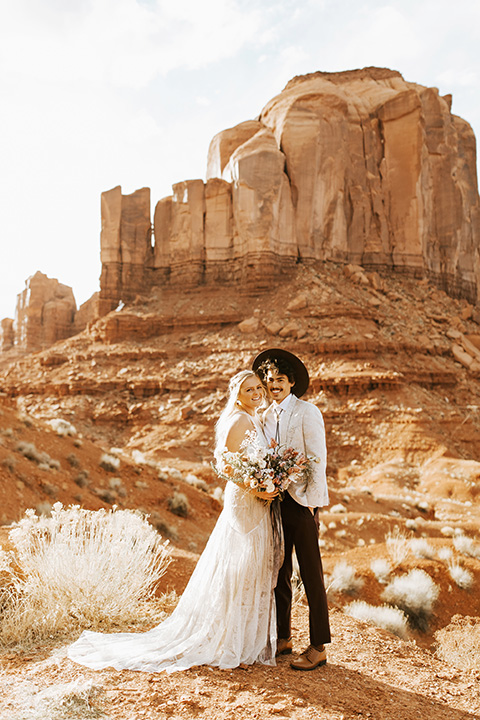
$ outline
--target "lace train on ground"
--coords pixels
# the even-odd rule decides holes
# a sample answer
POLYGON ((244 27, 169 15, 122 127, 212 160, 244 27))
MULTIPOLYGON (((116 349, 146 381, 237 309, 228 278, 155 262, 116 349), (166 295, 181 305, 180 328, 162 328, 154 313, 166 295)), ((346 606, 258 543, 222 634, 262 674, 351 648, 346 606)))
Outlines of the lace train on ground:
POLYGON ((242 663, 250 664, 256 661, 271 665, 275 665, 276 633, 273 570, 273 542, 269 507, 231 482, 227 482, 224 508, 176 609, 169 618, 148 632, 105 634, 87 631, 69 648, 68 655, 74 661, 94 669, 109 667, 152 672, 164 670, 170 672, 181 670, 197 665, 209 665, 232 669, 242 663))

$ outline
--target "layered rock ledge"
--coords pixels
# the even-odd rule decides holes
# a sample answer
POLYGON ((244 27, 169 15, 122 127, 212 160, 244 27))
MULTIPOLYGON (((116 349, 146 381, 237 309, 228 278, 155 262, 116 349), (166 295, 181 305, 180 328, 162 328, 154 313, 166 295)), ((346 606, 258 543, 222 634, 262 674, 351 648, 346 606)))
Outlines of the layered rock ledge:
POLYGON ((248 282, 260 288, 272 285, 297 262, 312 264, 328 260, 357 264, 370 269, 390 269, 432 279, 443 290, 477 303, 479 276, 480 205, 477 185, 475 136, 467 122, 451 113, 451 96, 440 97, 438 90, 405 81, 398 72, 380 67, 336 73, 318 72, 292 79, 281 93, 266 104, 258 119, 246 121, 213 137, 209 150, 206 181, 195 179, 174 184, 172 195, 157 202, 152 228, 150 217, 150 193, 148 188, 123 196, 120 186, 102 194, 101 274, 100 311, 101 315, 157 285, 189 286, 212 282, 248 282))

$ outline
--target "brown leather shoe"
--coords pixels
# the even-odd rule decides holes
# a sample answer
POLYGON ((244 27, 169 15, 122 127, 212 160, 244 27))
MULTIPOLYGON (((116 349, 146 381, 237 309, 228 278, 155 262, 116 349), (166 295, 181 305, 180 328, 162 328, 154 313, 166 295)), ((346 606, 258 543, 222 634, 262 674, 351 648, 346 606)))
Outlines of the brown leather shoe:
POLYGON ((276 655, 283 655, 292 653, 292 641, 291 637, 286 639, 277 639, 277 646, 276 655))
POLYGON ((299 656, 299 657, 290 664, 293 669, 298 670, 309 671, 326 664, 326 651, 324 647, 321 651, 311 645, 299 656))

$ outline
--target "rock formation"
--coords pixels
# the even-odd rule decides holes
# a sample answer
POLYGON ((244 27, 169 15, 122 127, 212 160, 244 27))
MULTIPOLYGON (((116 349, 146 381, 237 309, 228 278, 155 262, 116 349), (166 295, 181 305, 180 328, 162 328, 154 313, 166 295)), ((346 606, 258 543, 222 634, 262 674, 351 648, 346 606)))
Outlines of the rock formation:
POLYGON ((295 78, 262 111, 258 120, 244 122, 215 136, 210 145, 207 167, 207 181, 190 180, 175 184, 172 195, 157 202, 154 215, 154 240, 152 244, 148 188, 123 197, 119 187, 102 194, 102 271, 100 301, 101 314, 159 284, 197 285, 206 282, 249 282, 258 287, 268 286, 296 262, 313 263, 328 260, 357 264, 369 269, 392 269, 431 279, 444 290, 477 303, 480 274, 480 205, 477 186, 475 136, 467 122, 451 114, 451 96, 440 97, 437 89, 406 82, 398 72, 377 67, 337 73, 316 73, 295 78))
POLYGON ((101 255, 102 269, 100 281, 101 291, 99 302, 100 314, 104 314, 118 305, 119 300, 130 300, 145 289, 145 274, 152 262, 150 207, 150 190, 146 188, 137 191, 130 195, 122 195, 120 186, 102 194, 101 205, 102 226, 101 231, 101 255))
POLYGON ((0 330, 0 353, 14 349, 22 353, 45 349, 59 340, 63 340, 84 330, 88 323, 99 317, 99 292, 95 293, 77 310, 72 288, 62 284, 56 279, 49 278, 40 271, 26 280, 25 288, 17 297, 15 320, 6 318, 1 321, 0 330))
POLYGON ((5 352, 9 350, 13 347, 14 343, 14 323, 13 319, 6 318, 1 321, 0 326, 0 352, 5 352))
POLYGON ((66 338, 74 334, 74 320, 76 309, 76 302, 71 288, 58 282, 58 280, 49 278, 41 272, 37 272, 27 280, 25 289, 18 296, 14 326, 15 344, 28 352, 48 347, 58 340, 66 338))

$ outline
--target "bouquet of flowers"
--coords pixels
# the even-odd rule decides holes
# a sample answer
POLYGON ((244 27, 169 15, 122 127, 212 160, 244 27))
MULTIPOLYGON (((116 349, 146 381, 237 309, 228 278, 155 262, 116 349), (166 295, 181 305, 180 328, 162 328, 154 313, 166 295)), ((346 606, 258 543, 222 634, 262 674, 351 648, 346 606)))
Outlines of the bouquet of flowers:
POLYGON ((277 489, 281 497, 291 482, 302 480, 307 485, 312 473, 312 463, 319 460, 314 457, 308 457, 295 449, 281 446, 273 440, 268 448, 259 444, 257 434, 254 432, 248 433, 239 451, 235 452, 224 451, 222 455, 223 469, 221 476, 249 489, 259 492, 273 493, 277 489))

